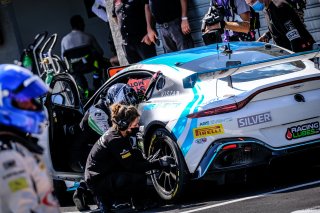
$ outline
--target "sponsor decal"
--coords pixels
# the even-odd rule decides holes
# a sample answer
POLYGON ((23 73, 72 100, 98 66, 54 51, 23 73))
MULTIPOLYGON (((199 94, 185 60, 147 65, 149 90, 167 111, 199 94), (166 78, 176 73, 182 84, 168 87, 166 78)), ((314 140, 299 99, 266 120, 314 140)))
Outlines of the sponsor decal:
POLYGON ((7 170, 15 167, 16 165, 16 161, 14 160, 8 160, 10 161, 3 162, 3 166, 5 170, 7 170))
POLYGON ((159 109, 157 108, 166 109, 176 108, 178 107, 182 104, 179 103, 161 103, 157 104, 148 104, 143 107, 144 112, 145 111, 159 109))
POLYGON ((300 34, 299 34, 298 30, 294 29, 295 30, 292 30, 286 33, 286 37, 291 41, 295 39, 300 38, 300 34))
POLYGON ((220 119, 207 121, 200 122, 199 126, 206 126, 216 124, 229 122, 233 120, 232 118, 222 118, 224 119, 220 119))
POLYGON ((199 144, 203 144, 203 143, 207 142, 207 138, 206 137, 204 138, 200 138, 195 140, 195 143, 199 144))
POLYGON ((145 78, 143 79, 129 79, 127 84, 135 90, 136 92, 141 91, 145 92, 150 82, 150 78, 145 78))
POLYGON ((290 20, 286 22, 285 21, 284 25, 287 31, 290 31, 296 29, 292 21, 290 20))
POLYGON ((180 91, 165 91, 161 92, 161 95, 162 97, 167 96, 176 96, 180 95, 180 91))
POLYGON ((285 136, 287 140, 299 139, 300 138, 315 135, 320 133, 319 124, 318 120, 317 122, 307 123, 308 124, 299 125, 291 127, 288 128, 286 133, 285 136))
POLYGON ((250 116, 238 118, 237 120, 238 124, 238 127, 241 128, 249 126, 251 126, 255 125, 272 121, 271 113, 269 112, 265 112, 267 113, 263 113, 250 116))
POLYGON ((28 188, 29 186, 26 178, 19 178, 12 180, 8 182, 9 190, 10 188, 11 192, 15 192, 28 188))
POLYGON ((17 176, 22 174, 25 173, 25 170, 21 170, 19 171, 15 171, 5 175, 6 176, 1 177, 5 180, 14 176, 17 176))
POLYGON ((208 121, 204 121, 206 122, 201 122, 199 126, 206 126, 210 124, 210 122, 208 121))
POLYGON ((194 138, 203 138, 208 136, 212 136, 220 134, 224 134, 224 132, 223 125, 221 124, 214 124, 216 125, 202 127, 194 128, 193 130, 193 134, 194 138))
POLYGON ((123 159, 127 158, 131 156, 131 153, 127 150, 123 150, 120 154, 122 159, 123 159))

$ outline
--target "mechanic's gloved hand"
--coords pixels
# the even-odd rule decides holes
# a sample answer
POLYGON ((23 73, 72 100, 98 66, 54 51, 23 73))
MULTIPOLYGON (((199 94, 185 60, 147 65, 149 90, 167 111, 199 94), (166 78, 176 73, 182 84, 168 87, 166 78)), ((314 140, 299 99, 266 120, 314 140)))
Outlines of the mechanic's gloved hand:
POLYGON ((172 166, 170 165, 175 165, 176 163, 174 158, 170 156, 164 156, 160 158, 159 157, 159 162, 161 167, 164 168, 169 168, 172 166))

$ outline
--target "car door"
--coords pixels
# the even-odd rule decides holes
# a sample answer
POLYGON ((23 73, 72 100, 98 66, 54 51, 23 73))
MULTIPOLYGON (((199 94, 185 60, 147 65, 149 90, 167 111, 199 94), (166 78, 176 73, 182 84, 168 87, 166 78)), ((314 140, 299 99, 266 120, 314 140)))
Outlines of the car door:
MULTIPOLYGON (((48 155, 50 156, 53 168, 51 168, 53 176, 56 177, 58 172, 71 172, 68 162, 71 150, 71 146, 74 141, 75 133, 84 113, 78 89, 77 88, 76 83, 71 75, 64 73, 54 76, 50 85, 52 89, 51 93, 48 94, 46 98, 45 104, 47 108, 49 117, 49 146, 48 155)), ((58 176, 61 178, 61 175, 58 176)))

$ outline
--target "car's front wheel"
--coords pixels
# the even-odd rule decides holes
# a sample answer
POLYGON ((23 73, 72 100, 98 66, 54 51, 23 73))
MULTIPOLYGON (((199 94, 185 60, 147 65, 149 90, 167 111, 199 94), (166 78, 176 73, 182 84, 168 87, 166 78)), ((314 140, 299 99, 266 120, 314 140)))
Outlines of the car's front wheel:
POLYGON ((157 155, 156 158, 159 158, 163 156, 172 156, 175 160, 175 165, 172 165, 170 168, 152 172, 151 177, 154 186, 159 195, 162 199, 169 200, 173 200, 178 198, 183 190, 185 182, 187 178, 185 167, 185 163, 182 155, 177 144, 172 138, 167 130, 163 128, 160 128, 153 132, 151 139, 150 145, 148 151, 148 156, 157 155))

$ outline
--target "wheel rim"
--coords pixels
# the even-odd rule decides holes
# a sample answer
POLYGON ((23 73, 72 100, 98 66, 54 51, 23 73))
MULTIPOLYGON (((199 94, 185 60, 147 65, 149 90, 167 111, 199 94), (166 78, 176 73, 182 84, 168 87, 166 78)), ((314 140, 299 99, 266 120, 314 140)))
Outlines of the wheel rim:
MULTIPOLYGON (((153 183, 157 190, 158 190, 163 194, 167 196, 173 196, 177 188, 177 184, 179 172, 177 164, 175 165, 171 165, 173 166, 169 169, 165 169, 157 171, 154 171, 153 175, 151 176, 153 183)), ((159 150, 160 150, 159 154, 157 158, 159 158, 163 156, 170 156, 174 158, 176 162, 177 160, 177 157, 175 152, 173 148, 170 146, 165 137, 162 137, 155 141, 153 147, 151 147, 150 154, 154 154, 159 150)))

